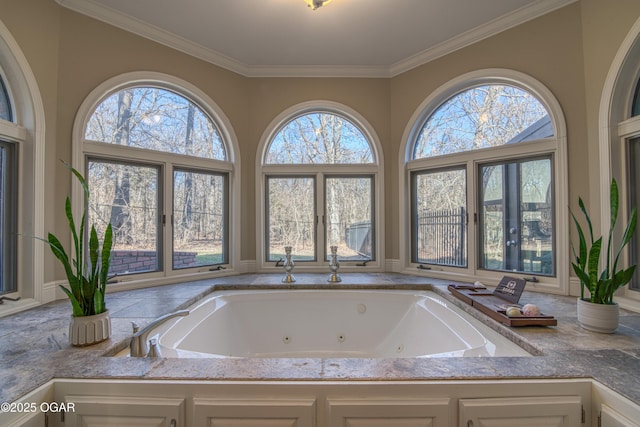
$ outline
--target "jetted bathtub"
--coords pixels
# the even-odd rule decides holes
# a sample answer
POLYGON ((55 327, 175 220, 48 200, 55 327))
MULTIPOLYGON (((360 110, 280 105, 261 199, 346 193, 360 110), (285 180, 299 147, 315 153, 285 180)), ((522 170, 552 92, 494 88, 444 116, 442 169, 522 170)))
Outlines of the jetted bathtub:
POLYGON ((248 357, 272 358, 301 357, 305 358, 328 357, 373 358, 394 357, 529 356, 524 350, 484 325, 472 325, 467 314, 445 302, 431 291, 360 290, 292 290, 221 291, 194 305, 188 316, 178 318, 156 334, 162 355, 166 357, 248 357))

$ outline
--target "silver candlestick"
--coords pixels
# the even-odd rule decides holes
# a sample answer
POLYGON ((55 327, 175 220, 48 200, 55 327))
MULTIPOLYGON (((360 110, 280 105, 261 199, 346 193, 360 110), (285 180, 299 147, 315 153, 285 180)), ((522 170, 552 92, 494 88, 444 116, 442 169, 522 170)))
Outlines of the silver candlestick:
POLYGON ((286 275, 282 278, 281 283, 292 283, 296 281, 295 277, 291 274, 294 267, 294 263, 291 256, 292 246, 285 246, 285 260, 283 265, 286 275))
POLYGON ((341 279, 337 272, 340 266, 338 261, 337 252, 337 246, 330 246, 331 251, 329 267, 331 274, 327 281, 330 282, 341 282, 341 279))

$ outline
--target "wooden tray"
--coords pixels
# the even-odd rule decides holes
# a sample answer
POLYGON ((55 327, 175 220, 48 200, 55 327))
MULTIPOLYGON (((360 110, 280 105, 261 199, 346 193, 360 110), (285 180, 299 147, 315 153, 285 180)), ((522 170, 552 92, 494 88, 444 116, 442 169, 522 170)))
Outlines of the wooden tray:
POLYGON ((456 297, 487 315, 493 319, 508 326, 516 327, 537 325, 542 326, 557 326, 557 320, 553 316, 542 314, 535 316, 515 316, 511 317, 506 315, 506 307, 511 306, 523 307, 519 304, 513 304, 495 295, 491 291, 484 289, 476 289, 469 287, 449 285, 447 289, 456 297))

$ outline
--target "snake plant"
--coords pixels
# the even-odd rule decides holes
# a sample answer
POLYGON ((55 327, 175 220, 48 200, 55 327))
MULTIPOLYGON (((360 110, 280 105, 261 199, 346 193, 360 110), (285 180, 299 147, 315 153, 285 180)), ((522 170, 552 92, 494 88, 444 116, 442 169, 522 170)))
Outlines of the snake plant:
POLYGON ((48 240, 40 239, 48 244, 52 252, 61 263, 65 271, 69 287, 62 285, 60 287, 71 301, 74 317, 88 316, 102 313, 106 310, 105 301, 105 295, 112 245, 112 228, 110 223, 106 228, 101 249, 95 225, 91 225, 88 243, 88 252, 84 246, 85 224, 87 209, 87 204, 90 194, 87 182, 80 172, 67 163, 63 162, 79 181, 84 191, 84 200, 81 220, 77 228, 72 212, 70 197, 65 198, 65 211, 73 243, 73 252, 70 258, 60 241, 54 234, 48 233, 48 240))
POLYGON ((589 242, 576 216, 570 212, 576 227, 579 239, 579 249, 577 254, 573 245, 572 249, 575 260, 572 264, 573 270, 581 282, 581 299, 598 304, 614 304, 613 295, 618 289, 630 282, 636 269, 636 265, 618 269, 620 258, 624 248, 630 241, 636 228, 637 212, 634 206, 618 248, 614 251, 613 232, 617 221, 619 206, 619 196, 617 182, 613 179, 610 188, 610 222, 606 248, 606 252, 602 253, 603 247, 603 235, 594 240, 592 221, 586 210, 583 200, 579 197, 579 206, 586 220, 589 233, 589 242), (604 258, 605 268, 599 272, 601 256, 604 258), (589 299, 585 298, 585 287, 589 292, 589 299))

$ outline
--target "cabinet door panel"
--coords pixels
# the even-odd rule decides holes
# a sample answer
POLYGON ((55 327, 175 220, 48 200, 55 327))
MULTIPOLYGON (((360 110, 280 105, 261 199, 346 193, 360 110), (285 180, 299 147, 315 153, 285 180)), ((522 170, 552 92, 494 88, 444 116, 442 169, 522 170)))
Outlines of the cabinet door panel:
POLYGON ((417 399, 413 398, 365 399, 352 399, 328 398, 327 403, 329 425, 338 427, 449 427, 450 398, 417 399))
POLYGON ((315 398, 303 399, 228 399, 206 398, 194 398, 194 427, 315 427, 315 398))
POLYGON ((66 412, 65 427, 98 427, 117 426, 140 427, 184 427, 184 398, 168 398, 117 396, 73 396, 69 395, 64 398, 67 403, 74 403, 74 409, 66 412))
POLYGON ((579 396, 552 396, 548 397, 497 398, 481 399, 459 399, 459 427, 506 427, 515 425, 529 427, 572 427, 581 425, 582 413, 581 400, 579 396))
POLYGON ((635 423, 619 412, 611 408, 608 405, 604 404, 601 407, 601 425, 608 427, 640 427, 639 420, 635 423))

